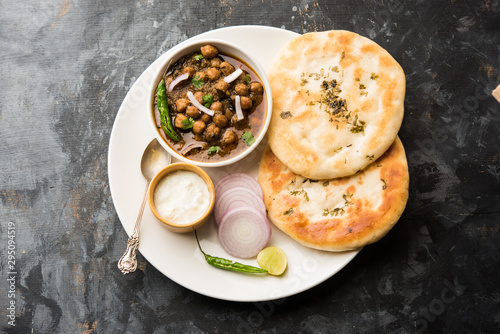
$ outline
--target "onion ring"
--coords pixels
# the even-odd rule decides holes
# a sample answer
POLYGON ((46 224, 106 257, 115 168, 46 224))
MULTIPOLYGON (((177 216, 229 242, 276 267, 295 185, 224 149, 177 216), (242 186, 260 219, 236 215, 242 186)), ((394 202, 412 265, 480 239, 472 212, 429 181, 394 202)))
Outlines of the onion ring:
POLYGON ((249 258, 257 255, 267 244, 271 238, 272 230, 265 214, 251 207, 239 207, 230 210, 222 217, 221 222, 218 228, 218 237, 221 245, 226 252, 238 258, 249 258))

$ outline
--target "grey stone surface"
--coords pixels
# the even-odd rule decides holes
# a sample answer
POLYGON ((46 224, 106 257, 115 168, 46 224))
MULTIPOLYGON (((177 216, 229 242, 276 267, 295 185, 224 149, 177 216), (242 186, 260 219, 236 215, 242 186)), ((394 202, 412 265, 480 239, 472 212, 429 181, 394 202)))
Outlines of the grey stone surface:
POLYGON ((280 333, 329 333, 500 332, 499 250, 500 246, 500 104, 489 95, 500 82, 500 1, 317 1, 265 0, 175 1, 141 0, 137 1, 7 0, 0 2, 0 327, 4 333, 224 333, 247 332, 280 333), (408 78, 404 121, 399 134, 407 150, 411 178, 410 199, 404 215, 394 229, 378 243, 367 247, 342 271, 311 290, 276 302, 238 303, 215 300, 190 291, 169 280, 139 256, 139 270, 132 275, 123 276, 116 268, 127 238, 114 209, 108 185, 107 156, 110 132, 121 102, 136 79, 157 57, 183 40, 209 30, 240 24, 270 25, 300 33, 332 29, 348 29, 372 39, 388 50, 401 64, 408 78), (15 242, 15 272, 12 276, 8 254, 15 242), (15 301, 15 320, 9 319, 11 301, 15 301))

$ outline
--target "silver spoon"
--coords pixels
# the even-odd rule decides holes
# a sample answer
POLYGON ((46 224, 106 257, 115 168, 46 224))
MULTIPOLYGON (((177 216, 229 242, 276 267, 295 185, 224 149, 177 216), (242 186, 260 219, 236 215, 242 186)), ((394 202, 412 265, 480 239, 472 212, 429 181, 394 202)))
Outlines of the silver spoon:
POLYGON ((147 190, 152 179, 160 170, 171 162, 171 157, 169 153, 165 151, 158 141, 155 139, 149 143, 144 152, 141 161, 141 171, 147 182, 143 200, 140 209, 134 228, 133 232, 128 239, 127 248, 124 254, 118 262, 118 267, 123 274, 134 272, 137 268, 136 252, 139 245, 139 235, 140 225, 146 202, 147 202, 147 190))

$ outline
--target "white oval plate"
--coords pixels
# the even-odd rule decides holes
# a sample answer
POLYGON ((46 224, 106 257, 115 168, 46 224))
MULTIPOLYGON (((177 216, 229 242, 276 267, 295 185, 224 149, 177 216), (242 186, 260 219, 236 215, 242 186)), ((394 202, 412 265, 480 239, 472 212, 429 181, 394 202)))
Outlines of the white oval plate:
MULTIPOLYGON (((155 268, 172 280, 188 289, 207 296, 225 300, 251 302, 279 299, 299 293, 317 285, 334 275, 353 259, 359 251, 336 253, 319 251, 302 246, 273 226, 273 234, 269 244, 282 248, 288 256, 288 269, 281 277, 266 275, 249 275, 217 269, 207 264, 197 247, 194 233, 182 234, 173 233, 163 229, 146 205, 141 227, 139 251, 155 268)), ((155 72, 162 60, 169 58, 172 51, 168 51, 147 68, 134 84, 126 96, 118 112, 111 133, 108 156, 108 171, 111 195, 119 218, 128 235, 132 232, 142 199, 146 182, 140 171, 140 161, 143 150, 155 136, 148 122, 148 90, 155 72)), ((273 58, 285 43, 298 34, 283 29, 261 26, 236 26, 210 31, 189 39, 213 38, 222 39, 239 45, 255 56, 264 69, 268 68, 273 58)), ((217 168, 205 168, 215 183, 226 174, 233 172, 244 172, 254 177, 257 176, 259 160, 266 143, 265 139, 251 154, 233 165, 217 168)), ((215 222, 211 220, 198 231, 202 247, 210 255, 231 259, 247 264, 258 266, 255 259, 242 260, 231 257, 219 246, 215 222)))

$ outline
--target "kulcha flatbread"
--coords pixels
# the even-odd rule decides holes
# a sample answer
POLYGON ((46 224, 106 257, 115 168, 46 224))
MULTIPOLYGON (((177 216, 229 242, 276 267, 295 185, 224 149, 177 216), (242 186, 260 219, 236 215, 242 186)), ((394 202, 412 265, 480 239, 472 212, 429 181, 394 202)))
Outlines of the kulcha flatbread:
POLYGON ((313 180, 295 174, 276 157, 268 146, 264 152, 260 162, 258 180, 263 190, 265 203, 269 218, 275 226, 303 245, 317 249, 331 251, 342 251, 355 249, 379 240, 393 227, 403 212, 408 198, 409 174, 404 148, 400 140, 398 137, 383 156, 360 172, 352 176, 328 180, 313 180))
POLYGON ((292 40, 281 49, 269 68, 268 77, 271 84, 273 97, 273 114, 268 133, 269 143, 276 156, 295 173, 314 179, 328 179, 352 175, 380 157, 394 141, 401 125, 404 113, 405 77, 403 70, 388 52, 374 42, 357 34, 346 31, 328 31, 304 34, 292 40))

